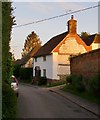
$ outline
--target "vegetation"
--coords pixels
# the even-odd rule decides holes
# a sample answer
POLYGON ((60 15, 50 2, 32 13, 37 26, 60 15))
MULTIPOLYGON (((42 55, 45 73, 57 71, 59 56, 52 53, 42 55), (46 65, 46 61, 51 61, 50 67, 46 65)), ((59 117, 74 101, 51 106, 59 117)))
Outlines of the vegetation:
POLYGON ((100 95, 100 75, 97 75, 92 78, 91 79, 89 82, 89 92, 90 92, 94 95, 99 97, 100 95))
POLYGON ((38 85, 46 85, 47 83, 47 78, 45 77, 38 77, 37 82, 38 80, 38 85))
POLYGON ((100 105, 100 98, 96 96, 95 96, 89 92, 87 91, 81 92, 74 90, 70 89, 68 86, 68 85, 65 86, 61 89, 64 91, 65 91, 69 92, 80 97, 89 101, 100 105))
POLYGON ((87 38, 90 34, 86 32, 82 32, 80 36, 83 40, 87 38))
POLYGON ((25 41, 24 48, 22 53, 22 57, 26 56, 32 49, 38 45, 42 46, 41 45, 41 42, 39 37, 38 37, 34 31, 32 32, 30 32, 32 33, 28 35, 25 41))
POLYGON ((47 84, 47 87, 52 87, 62 85, 66 83, 66 81, 60 81, 58 82, 47 84))
POLYGON ((17 103, 17 99, 15 93, 14 92, 8 84, 4 83, 3 82, 2 91, 3 93, 2 100, 3 98, 2 107, 3 105, 2 114, 3 112, 2 117, 5 118, 15 118, 16 116, 17 103))
POLYGON ((19 77, 21 82, 30 83, 32 82, 33 68, 20 68, 19 73, 19 77))
POLYGON ((19 73, 21 66, 19 64, 15 64, 14 67, 13 71, 13 75, 17 77, 18 79, 20 77, 20 73, 19 73))
POLYGON ((66 80, 66 86, 62 89, 65 91, 67 91, 79 96, 88 100, 92 102, 94 102, 100 105, 100 97, 99 99, 100 93, 100 81, 99 83, 100 76, 98 75, 94 76, 93 78, 89 80, 88 87, 88 89, 84 89, 86 88, 84 84, 84 78, 83 80, 82 76, 78 75, 71 75, 67 77, 66 80))
POLYGON ((11 35, 12 25, 14 25, 14 18, 15 18, 12 14, 13 9, 11 5, 11 2, 2 2, 2 114, 3 118, 14 118, 16 114, 16 96, 12 89, 10 87, 11 77, 13 69, 12 56, 13 55, 9 52, 10 48, 9 44, 11 39, 11 35))
POLYGON ((82 76, 80 75, 70 75, 72 76, 68 76, 66 79, 66 83, 69 87, 69 88, 80 92, 84 92, 85 91, 85 87, 83 83, 82 76))

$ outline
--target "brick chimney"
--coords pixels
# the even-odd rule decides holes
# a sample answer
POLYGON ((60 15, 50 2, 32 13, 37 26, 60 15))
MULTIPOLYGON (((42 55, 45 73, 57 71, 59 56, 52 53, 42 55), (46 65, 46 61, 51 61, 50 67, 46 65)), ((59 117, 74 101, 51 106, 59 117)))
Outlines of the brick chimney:
POLYGON ((76 34, 77 32, 77 22, 78 21, 74 20, 74 16, 72 15, 71 14, 71 18, 68 22, 68 33, 71 34, 76 34))

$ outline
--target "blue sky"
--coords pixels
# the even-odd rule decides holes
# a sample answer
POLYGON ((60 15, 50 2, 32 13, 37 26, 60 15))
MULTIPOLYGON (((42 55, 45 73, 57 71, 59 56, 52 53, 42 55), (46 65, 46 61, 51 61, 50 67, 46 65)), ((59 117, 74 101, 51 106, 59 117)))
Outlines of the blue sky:
MULTIPOLYGON (((63 0, 49 0, 55 2, 45 2, 42 0, 37 1, 37 2, 33 0, 14 0, 12 5, 14 9, 15 7, 13 14, 15 17, 17 25, 20 25, 32 22, 39 20, 48 18, 74 11, 85 8, 93 6, 98 5, 98 1, 94 0, 88 0, 88 2, 85 2, 85 0, 82 2, 74 2, 74 0, 70 2, 63 0)), ((37 34, 42 42, 42 44, 46 43, 50 38, 54 37, 54 36, 64 32, 67 31, 67 22, 70 18, 72 14, 70 14, 68 15, 54 19, 39 23, 33 24, 31 24, 26 26, 15 28, 12 29, 12 39, 10 44, 11 46, 11 50, 14 54, 16 59, 21 58, 21 53, 24 46, 25 40, 28 35, 33 31, 37 34)), ((84 31, 89 32, 87 33, 93 34, 98 32, 98 8, 94 8, 89 10, 73 14, 75 19, 77 20, 77 33, 79 34, 84 31)))

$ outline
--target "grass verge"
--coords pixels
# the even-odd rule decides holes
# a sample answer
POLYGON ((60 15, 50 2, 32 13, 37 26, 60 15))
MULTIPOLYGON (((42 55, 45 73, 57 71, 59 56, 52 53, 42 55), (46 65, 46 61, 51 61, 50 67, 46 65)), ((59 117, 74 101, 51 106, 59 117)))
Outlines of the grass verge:
POLYGON ((60 81, 62 82, 59 82, 47 84, 47 87, 52 87, 62 85, 66 83, 65 81, 60 81))
POLYGON ((80 97, 85 99, 89 101, 90 102, 95 103, 99 105, 100 105, 100 98, 94 95, 89 92, 86 91, 82 92, 76 91, 78 90, 70 89, 69 87, 65 86, 60 90, 66 91, 64 92, 69 92, 80 97))

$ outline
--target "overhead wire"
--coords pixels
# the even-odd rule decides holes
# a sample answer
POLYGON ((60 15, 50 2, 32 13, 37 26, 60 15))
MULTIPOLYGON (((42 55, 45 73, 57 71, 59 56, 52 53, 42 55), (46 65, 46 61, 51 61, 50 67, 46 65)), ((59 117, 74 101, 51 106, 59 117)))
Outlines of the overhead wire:
POLYGON ((43 22, 49 20, 55 19, 56 18, 65 16, 71 14, 73 14, 84 11, 95 8, 100 6, 100 5, 97 5, 93 6, 81 9, 71 12, 70 12, 63 14, 52 17, 48 18, 35 21, 29 23, 18 25, 12 28, 16 28, 26 26, 32 24, 43 22))

